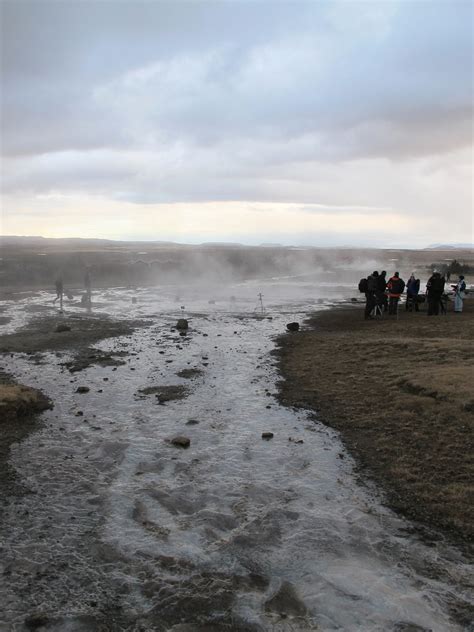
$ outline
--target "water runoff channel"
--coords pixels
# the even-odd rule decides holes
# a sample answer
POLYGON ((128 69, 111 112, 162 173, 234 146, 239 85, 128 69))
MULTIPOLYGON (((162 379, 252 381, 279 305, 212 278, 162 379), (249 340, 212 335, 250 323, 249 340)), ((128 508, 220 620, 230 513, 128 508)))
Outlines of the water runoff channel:
MULTIPOLYGON (((463 629, 449 617, 449 603, 462 593, 470 570, 457 550, 444 545, 428 546, 415 536, 409 524, 384 507, 377 491, 356 481, 350 456, 339 458, 344 449, 337 434, 312 418, 308 411, 283 408, 276 400, 275 338, 290 320, 301 320, 308 311, 327 308, 331 301, 315 301, 314 288, 275 281, 265 286, 250 283, 225 289, 227 294, 211 300, 203 290, 163 288, 133 290, 114 288, 94 293, 94 312, 105 312, 118 318, 145 317, 150 323, 130 335, 103 341, 94 347, 108 353, 122 353, 124 364, 116 367, 91 366, 73 375, 62 365, 69 355, 47 353, 34 375, 24 353, 5 358, 6 368, 21 381, 42 389, 54 402, 54 409, 43 414, 38 430, 12 448, 11 464, 27 493, 2 500, 0 584, 0 630, 19 631, 29 629, 71 632, 110 631, 202 632, 207 631, 423 631, 445 632, 463 629), (164 402, 139 390, 157 385, 185 387, 185 397, 164 402), (192 441, 188 450, 175 447, 168 440, 179 433, 192 441), (172 328, 181 315, 189 319, 190 329, 185 337, 172 328), (263 290, 265 312, 259 313, 258 292, 263 290), (270 441, 261 440, 262 432, 275 433, 270 441), (76 393, 78 385, 89 386, 89 393, 76 393)), ((10 305, 11 329, 23 324, 37 306, 51 305, 51 294, 40 293, 10 305)), ((81 311, 73 302, 65 307, 68 316, 81 311)))

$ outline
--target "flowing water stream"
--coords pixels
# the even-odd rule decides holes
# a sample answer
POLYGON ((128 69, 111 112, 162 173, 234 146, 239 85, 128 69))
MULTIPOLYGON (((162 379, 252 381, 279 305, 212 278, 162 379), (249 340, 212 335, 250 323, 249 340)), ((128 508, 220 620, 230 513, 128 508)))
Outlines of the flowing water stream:
MULTIPOLYGON (((327 305, 309 298, 311 289, 274 281, 264 288, 265 315, 254 310, 261 285, 247 284, 230 288, 216 298, 199 290, 145 289, 138 292, 117 288, 94 294, 94 312, 104 311, 119 318, 144 317, 151 323, 129 336, 106 340, 94 346, 123 360, 120 366, 91 366, 73 375, 62 365, 70 355, 47 353, 32 375, 32 363, 24 353, 6 358, 3 365, 21 381, 41 389, 54 400, 54 409, 43 414, 38 430, 12 449, 11 463, 27 493, 6 499, 2 505, 0 567, 0 629, 16 631, 32 628, 59 631, 271 631, 345 630, 350 631, 453 631, 463 629, 449 618, 449 604, 464 593, 470 569, 457 550, 444 545, 428 546, 414 536, 410 524, 383 507, 377 493, 355 481, 352 459, 346 454, 336 433, 313 420, 308 413, 280 407, 275 397, 278 377, 271 352, 286 323, 327 305), (181 399, 169 399, 139 392, 146 387, 175 387, 181 399), (190 320, 189 334, 181 337, 173 326, 182 315, 190 320), (176 435, 185 435, 192 442, 187 450, 168 442, 176 435), (275 433, 271 440, 262 440, 262 431, 275 433), (89 393, 76 393, 77 386, 89 387, 89 393)), ((50 305, 50 296, 40 293, 11 305, 8 313, 14 319, 3 328, 13 330, 30 318, 35 306, 50 305)), ((80 310, 73 303, 66 307, 66 316, 80 310)))

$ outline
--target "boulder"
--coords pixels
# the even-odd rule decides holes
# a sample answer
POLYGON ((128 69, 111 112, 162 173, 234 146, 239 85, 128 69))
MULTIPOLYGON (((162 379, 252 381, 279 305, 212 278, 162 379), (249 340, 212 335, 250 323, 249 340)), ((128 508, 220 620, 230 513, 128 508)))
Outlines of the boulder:
POLYGON ((86 393, 90 391, 90 388, 86 386, 80 386, 76 388, 76 393, 80 393, 82 394, 86 393))
POLYGON ((187 319, 182 318, 177 320, 176 329, 181 330, 187 330, 189 326, 187 319))
POLYGON ((271 439, 274 437, 274 433, 266 431, 268 432, 262 432, 262 439, 270 440, 271 439))
POLYGON ((288 331, 292 332, 296 332, 299 331, 299 323, 297 322, 291 322, 286 325, 288 331))

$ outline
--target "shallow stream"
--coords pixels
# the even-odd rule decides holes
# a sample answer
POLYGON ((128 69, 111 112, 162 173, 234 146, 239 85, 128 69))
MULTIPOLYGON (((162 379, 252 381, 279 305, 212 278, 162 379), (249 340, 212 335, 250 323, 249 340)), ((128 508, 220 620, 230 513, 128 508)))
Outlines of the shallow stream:
MULTIPOLYGON (((189 632, 204 630, 293 631, 325 630, 370 631, 462 630, 450 617, 450 604, 464 593, 470 570, 457 550, 444 545, 427 546, 414 535, 410 524, 383 507, 377 492, 356 482, 351 458, 344 450, 336 433, 313 420, 308 412, 285 409, 276 401, 275 338, 290 320, 300 320, 310 310, 326 308, 330 301, 315 300, 311 289, 274 281, 266 285, 246 284, 213 293, 198 288, 110 289, 94 293, 93 313, 102 311, 118 318, 143 317, 152 323, 129 336, 104 341, 94 346, 125 363, 118 366, 93 366, 72 374, 63 365, 71 354, 46 353, 37 367, 24 353, 2 359, 4 366, 22 382, 42 389, 54 402, 54 409, 43 414, 38 430, 12 449, 11 463, 27 493, 5 499, 2 505, 0 567, 0 629, 16 631, 32 628, 59 631, 127 630, 189 632), (188 318, 191 326, 185 337, 173 328, 178 317, 188 318), (191 439, 187 450, 169 442, 177 434, 191 439), (146 387, 161 387, 160 394, 139 393, 146 387), (263 289, 264 314, 256 294, 263 289), (270 440, 261 439, 263 431, 275 434, 270 440), (87 393, 75 392, 80 385, 90 389, 87 393)), ((51 295, 40 293, 12 303, 6 313, 13 319, 2 329, 12 331, 46 306, 51 311, 51 295)), ((77 300, 65 303, 65 319, 81 311, 77 300)))

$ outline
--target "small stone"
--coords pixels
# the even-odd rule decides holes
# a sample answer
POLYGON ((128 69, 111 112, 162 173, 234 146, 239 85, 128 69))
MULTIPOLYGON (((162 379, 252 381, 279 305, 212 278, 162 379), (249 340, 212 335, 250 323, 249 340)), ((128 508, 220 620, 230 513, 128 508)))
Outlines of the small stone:
POLYGON ((298 444, 303 444, 304 442, 304 440, 300 438, 296 438, 290 437, 287 439, 291 442, 298 444))
POLYGON ((186 423, 186 425, 195 425, 199 424, 199 421, 195 419, 189 419, 186 423))
POLYGON ((262 435, 262 439, 269 440, 273 438, 274 437, 274 433, 270 432, 263 432, 262 435))
POLYGON ((76 390, 77 393, 86 393, 90 391, 90 388, 86 386, 78 386, 76 390))
POLYGON ((188 437, 182 436, 175 436, 170 440, 171 444, 177 447, 186 448, 190 447, 190 440, 188 437))
POLYGON ((83 414, 84 414, 82 410, 78 410, 76 413, 76 416, 83 416, 83 414))

